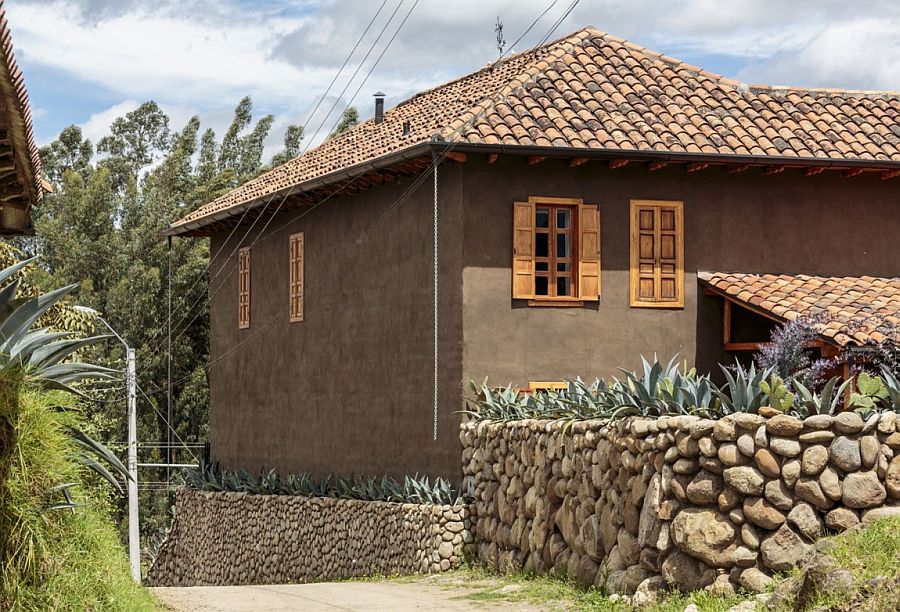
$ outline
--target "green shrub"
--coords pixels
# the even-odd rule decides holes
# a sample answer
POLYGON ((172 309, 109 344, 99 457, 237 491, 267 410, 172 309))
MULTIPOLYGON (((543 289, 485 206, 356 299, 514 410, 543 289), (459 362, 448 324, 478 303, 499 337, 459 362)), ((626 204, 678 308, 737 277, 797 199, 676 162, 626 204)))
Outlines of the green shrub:
POLYGON ((132 581, 124 552, 115 529, 106 514, 108 508, 99 492, 86 489, 83 485, 88 480, 89 468, 77 459, 80 449, 68 432, 68 428, 79 425, 77 414, 55 409, 65 398, 59 393, 27 390, 18 395, 18 408, 10 423, 15 431, 3 467, 5 479, 0 486, 0 541, 3 563, 0 573, 0 608, 35 610, 156 610, 151 594, 132 581))
POLYGON ((447 480, 438 477, 432 481, 427 477, 407 476, 401 481, 384 476, 380 478, 359 476, 345 478, 328 475, 317 480, 306 473, 288 475, 282 479, 274 469, 269 470, 263 469, 256 475, 244 470, 231 470, 224 468, 217 462, 208 463, 201 460, 199 468, 186 471, 185 486, 196 490, 241 492, 262 495, 291 495, 309 497, 326 497, 357 500, 442 505, 454 505, 462 502, 459 490, 453 488, 447 480))

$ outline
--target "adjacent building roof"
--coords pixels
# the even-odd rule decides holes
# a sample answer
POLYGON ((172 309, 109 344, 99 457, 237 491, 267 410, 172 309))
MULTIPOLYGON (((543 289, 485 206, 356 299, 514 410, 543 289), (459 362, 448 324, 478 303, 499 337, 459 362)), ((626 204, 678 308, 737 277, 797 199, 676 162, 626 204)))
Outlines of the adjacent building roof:
POLYGON ((673 155, 732 159, 761 157, 801 165, 863 164, 887 168, 900 168, 900 93, 749 86, 676 60, 589 27, 561 39, 503 60, 470 75, 419 94, 386 112, 382 123, 364 123, 207 204, 174 224, 171 233, 182 233, 221 212, 291 191, 302 191, 304 185, 364 168, 399 152, 434 142, 467 148, 477 146, 510 152, 539 148, 582 153, 614 152, 664 158, 673 155))
POLYGON ((839 277, 713 272, 699 272, 698 276, 703 284, 733 301, 782 321, 794 320, 802 317, 809 318, 817 332, 825 339, 841 347, 877 344, 887 340, 900 341, 900 278, 864 277, 839 277))
POLYGON ((0 0, 0 233, 8 234, 27 233, 31 232, 31 221, 30 208, 42 199, 41 163, 34 139, 29 101, 22 74, 15 61, 11 36, 2 1, 0 0))

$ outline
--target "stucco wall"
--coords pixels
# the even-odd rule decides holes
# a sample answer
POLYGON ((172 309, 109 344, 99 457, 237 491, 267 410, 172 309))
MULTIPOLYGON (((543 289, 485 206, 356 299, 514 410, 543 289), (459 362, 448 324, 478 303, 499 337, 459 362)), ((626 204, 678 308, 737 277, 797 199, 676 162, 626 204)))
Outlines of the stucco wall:
POLYGON ((249 495, 244 493, 207 492, 182 489, 177 492, 174 522, 147 576, 149 586, 176 586, 278 584, 341 579, 364 576, 438 572, 458 566, 464 549, 471 540, 469 510, 463 506, 436 506, 294 496, 249 495))
POLYGON ((503 155, 491 166, 481 156, 471 155, 465 169, 465 255, 463 311, 464 378, 480 381, 486 376, 495 384, 525 384, 530 380, 559 380, 577 375, 584 377, 619 375, 618 367, 635 369, 641 354, 667 359, 676 354, 717 375, 716 363, 732 359, 722 351, 722 299, 702 295, 695 276, 699 269, 750 272, 896 276, 900 270, 900 252, 895 243, 900 231, 900 194, 897 183, 881 180, 877 174, 846 178, 833 171, 806 178, 797 169, 766 177, 760 168, 732 175, 715 166, 692 174, 676 164, 651 173, 642 162, 611 170, 600 160, 571 169, 565 160, 549 160, 528 166, 524 158, 503 155), (602 296, 599 303, 588 303, 582 308, 532 308, 511 298, 512 204, 536 195, 583 198, 585 202, 599 204, 602 222, 601 243, 602 296), (683 200, 684 204, 686 308, 678 310, 640 309, 629 307, 629 203, 631 199, 683 200))
POLYGON ((358 196, 334 197, 306 214, 301 210, 261 219, 245 240, 249 223, 239 228, 224 249, 225 234, 211 240, 214 273, 224 265, 224 272, 211 282, 214 293, 211 302, 210 436, 212 456, 232 468, 276 467, 281 473, 301 472, 400 476, 416 473, 459 479, 457 433, 461 392, 461 238, 459 166, 449 164, 441 167, 440 362, 438 440, 432 441, 433 419, 432 185, 430 177, 405 201, 400 201, 413 179, 366 191, 358 196), (288 235, 303 230, 305 242, 305 321, 290 324, 288 308, 288 235), (239 331, 237 320, 237 284, 235 246, 249 244, 268 221, 268 228, 251 252, 251 328, 239 331))
POLYGON ((565 423, 533 420, 501 423, 469 423, 462 426, 464 473, 474 478, 475 537, 480 559, 494 567, 569 576, 585 584, 602 585, 611 592, 648 594, 667 585, 685 590, 706 588, 722 594, 739 588, 763 590, 774 572, 784 572, 800 564, 814 552, 813 542, 827 529, 840 531, 889 513, 900 514, 900 434, 894 412, 864 420, 853 412, 834 417, 816 416, 801 421, 795 417, 740 414, 713 421, 690 416, 565 423))

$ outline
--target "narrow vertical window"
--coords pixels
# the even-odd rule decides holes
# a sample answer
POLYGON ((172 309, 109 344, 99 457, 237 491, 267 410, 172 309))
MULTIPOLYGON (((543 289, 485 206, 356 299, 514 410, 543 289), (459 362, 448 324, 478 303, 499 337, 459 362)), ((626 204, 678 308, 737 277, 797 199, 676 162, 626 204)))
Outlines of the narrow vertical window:
POLYGON ((631 200, 631 256, 630 277, 631 307, 660 307, 679 308, 684 306, 683 203, 678 201, 655 201, 631 200))
POLYGON ((291 235, 289 241, 289 270, 290 322, 302 322, 304 318, 304 234, 300 232, 291 235))
POLYGON ((244 247, 239 250, 238 259, 238 286, 239 328, 244 329, 250 328, 250 247, 244 247))

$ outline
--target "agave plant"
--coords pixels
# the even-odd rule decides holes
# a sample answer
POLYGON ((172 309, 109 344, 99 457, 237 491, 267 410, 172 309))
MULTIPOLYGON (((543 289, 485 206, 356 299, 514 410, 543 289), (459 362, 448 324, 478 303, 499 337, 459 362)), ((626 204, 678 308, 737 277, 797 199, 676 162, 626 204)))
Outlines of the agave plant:
POLYGON ((900 381, 886 366, 881 367, 882 376, 887 392, 887 398, 884 405, 896 412, 900 412, 900 381))
MULTIPOLYGON (((75 353, 86 346, 104 339, 109 336, 75 337, 71 333, 33 327, 39 318, 74 291, 78 285, 71 285, 34 297, 19 297, 20 280, 10 280, 34 260, 29 259, 0 270, 0 384, 2 391, 0 398, 0 464, 15 432, 15 417, 18 412, 20 392, 24 386, 48 390, 60 390, 83 396, 73 385, 86 380, 110 380, 120 375, 118 371, 92 364, 67 360, 75 353)), ((127 470, 111 451, 75 427, 71 427, 68 431, 79 450, 78 458, 89 468, 121 490, 119 483, 112 472, 128 478, 127 470)))
POLYGON ((730 369, 719 365, 727 381, 726 386, 716 392, 721 402, 723 411, 727 414, 738 412, 744 412, 757 413, 766 395, 761 384, 771 376, 772 367, 757 369, 753 363, 748 369, 744 369, 736 360, 733 373, 730 369))
POLYGON ((840 378, 833 377, 822 386, 821 392, 812 391, 799 381, 793 381, 796 394, 793 411, 795 415, 804 418, 811 415, 822 414, 836 414, 842 405, 844 392, 851 381, 847 380, 839 384, 840 378))
POLYGON ((356 476, 344 477, 325 476, 319 479, 311 478, 308 473, 294 474, 282 478, 273 470, 262 469, 257 476, 243 470, 227 470, 217 462, 208 463, 202 460, 198 467, 187 471, 184 476, 186 486, 193 489, 211 491, 230 491, 261 495, 291 495, 309 497, 329 497, 333 498, 442 505, 451 505, 459 503, 461 499, 457 490, 453 488, 447 480, 439 478, 432 481, 428 477, 406 476, 401 482, 385 476, 380 478, 356 476))

